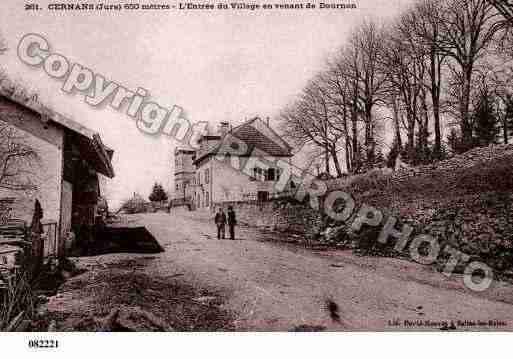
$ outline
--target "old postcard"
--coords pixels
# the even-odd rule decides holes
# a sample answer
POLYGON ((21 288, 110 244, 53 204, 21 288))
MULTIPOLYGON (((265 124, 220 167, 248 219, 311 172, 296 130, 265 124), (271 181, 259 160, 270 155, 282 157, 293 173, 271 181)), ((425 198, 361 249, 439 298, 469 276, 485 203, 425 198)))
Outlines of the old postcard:
MULTIPOLYGON (((450 0, 200 1, 98 1, 2 0, 0 8, 0 330, 6 332, 388 332, 507 332, 513 330, 513 2, 509 0, 450 0)), ((60 342, 52 336, 30 336, 29 348, 59 348, 60 342)))

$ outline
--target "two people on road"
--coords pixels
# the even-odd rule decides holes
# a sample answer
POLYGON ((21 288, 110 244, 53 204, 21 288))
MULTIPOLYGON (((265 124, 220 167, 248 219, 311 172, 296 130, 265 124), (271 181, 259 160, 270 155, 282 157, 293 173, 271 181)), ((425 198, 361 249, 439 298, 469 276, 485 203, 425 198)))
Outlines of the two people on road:
POLYGON ((217 233, 218 239, 225 239, 225 227, 227 223, 229 227, 230 239, 233 240, 235 239, 235 225, 237 224, 235 211, 234 211, 232 206, 229 206, 228 209, 227 216, 221 206, 215 216, 215 223, 217 227, 217 233))

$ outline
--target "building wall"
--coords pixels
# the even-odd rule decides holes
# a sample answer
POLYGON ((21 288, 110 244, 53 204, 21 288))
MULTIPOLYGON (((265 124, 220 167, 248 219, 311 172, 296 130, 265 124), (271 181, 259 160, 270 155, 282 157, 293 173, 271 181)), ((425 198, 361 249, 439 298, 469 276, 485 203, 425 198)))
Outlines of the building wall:
POLYGON ((224 162, 213 160, 212 164, 214 175, 213 186, 212 184, 213 201, 217 203, 229 201, 243 201, 244 195, 255 190, 255 182, 250 180, 250 177, 238 170, 232 167, 229 162, 224 162))
MULTIPOLYGON (((218 161, 213 157, 209 156, 196 163, 194 178, 192 182, 191 194, 193 199, 195 209, 212 209, 218 203, 236 201, 255 200, 263 198, 272 198, 279 192, 288 191, 290 184, 281 189, 275 188, 278 179, 270 180, 264 178, 256 179, 252 167, 259 167, 263 172, 271 168, 277 176, 279 169, 275 164, 277 158, 264 156, 260 151, 256 156, 251 158, 243 157, 232 158, 233 161, 239 161, 239 168, 248 168, 247 172, 233 168, 230 160, 218 161)), ((289 146, 261 120, 256 120, 253 124, 255 128, 266 136, 284 147, 289 146)), ((198 157, 213 147, 219 144, 220 136, 208 136, 203 138, 199 152, 198 157)), ((188 174, 181 173, 180 175, 175 174, 175 192, 178 197, 183 197, 183 188, 180 184, 189 179, 188 174)), ((174 165, 180 170, 183 159, 174 165)))
POLYGON ((33 148, 38 154, 40 159, 36 165, 31 166, 30 177, 38 189, 31 191, 13 191, 0 188, 0 197, 13 197, 17 199, 13 209, 13 216, 25 220, 29 223, 31 222, 35 199, 39 199, 43 210, 43 221, 54 221, 59 223, 61 199, 61 186, 64 132, 62 128, 49 124, 45 126, 39 119, 39 115, 0 96, 0 116, 4 121, 0 123, 14 125, 22 137, 22 141, 33 148))
POLYGON ((194 178, 195 172, 195 167, 193 163, 193 159, 194 153, 191 151, 175 151, 174 184, 173 198, 177 199, 185 196, 188 197, 192 195, 191 187, 194 178))
POLYGON ((274 169, 277 175, 279 168, 275 166, 268 166, 276 160, 270 157, 265 158, 261 161, 256 161, 245 158, 240 159, 242 168, 248 167, 250 175, 241 170, 234 168, 229 161, 219 161, 212 157, 210 157, 198 164, 196 171, 196 183, 199 184, 196 188, 195 198, 196 208, 204 208, 209 207, 212 211, 215 204, 234 201, 257 200, 259 192, 266 192, 269 198, 280 192, 289 190, 288 184, 284 189, 276 188, 277 178, 273 181, 269 181, 262 178, 258 179, 254 177, 252 167, 258 167, 262 169, 262 175, 263 177, 263 170, 274 169), (207 193, 209 202, 207 206, 207 193), (209 175, 207 180, 207 170, 209 175))
MULTIPOLYGON (((214 179, 213 169, 216 161, 212 160, 212 158, 206 158, 198 164, 196 170, 194 178, 194 191, 195 189, 194 200, 195 208, 200 210, 211 209, 213 200, 212 198, 213 186, 213 177, 214 179)), ((217 176, 218 174, 214 175, 217 176)))

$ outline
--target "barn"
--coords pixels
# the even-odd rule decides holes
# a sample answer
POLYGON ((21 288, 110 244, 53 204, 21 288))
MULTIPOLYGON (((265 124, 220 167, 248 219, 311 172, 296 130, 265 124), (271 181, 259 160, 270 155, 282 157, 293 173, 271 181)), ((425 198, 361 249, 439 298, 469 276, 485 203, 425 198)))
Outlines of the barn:
MULTIPOLYGON (((0 172, 0 225, 12 231, 12 223, 16 227, 22 225, 28 228, 34 216, 36 199, 42 211, 42 224, 44 236, 44 253, 48 256, 61 256, 65 254, 72 226, 91 227, 95 224, 96 210, 101 194, 101 187, 105 180, 114 177, 112 158, 114 151, 102 143, 100 135, 77 122, 41 104, 35 99, 17 93, 13 88, 0 87, 0 172)), ((0 264, 13 260, 9 256, 14 250, 10 245, 1 245, 0 250, 0 264)))

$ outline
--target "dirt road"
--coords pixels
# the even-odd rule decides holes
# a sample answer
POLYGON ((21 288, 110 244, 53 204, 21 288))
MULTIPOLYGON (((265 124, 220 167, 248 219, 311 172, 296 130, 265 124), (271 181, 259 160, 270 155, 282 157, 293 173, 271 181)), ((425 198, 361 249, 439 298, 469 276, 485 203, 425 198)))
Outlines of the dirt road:
POLYGON ((237 313, 234 328, 241 330, 290 330, 301 326, 323 328, 330 330, 372 330, 437 329, 452 320, 458 329, 471 330, 513 329, 513 287, 498 281, 489 292, 477 294, 467 290, 458 276, 448 279, 431 268, 402 260, 386 258, 357 257, 346 251, 331 251, 315 252, 308 249, 259 240, 262 236, 258 231, 241 227, 236 241, 216 240, 214 225, 189 213, 178 214, 148 214, 135 217, 137 222, 145 225, 165 249, 164 253, 158 255, 144 268, 148 275, 179 276, 194 285, 213 288, 225 294, 224 309, 237 313))

